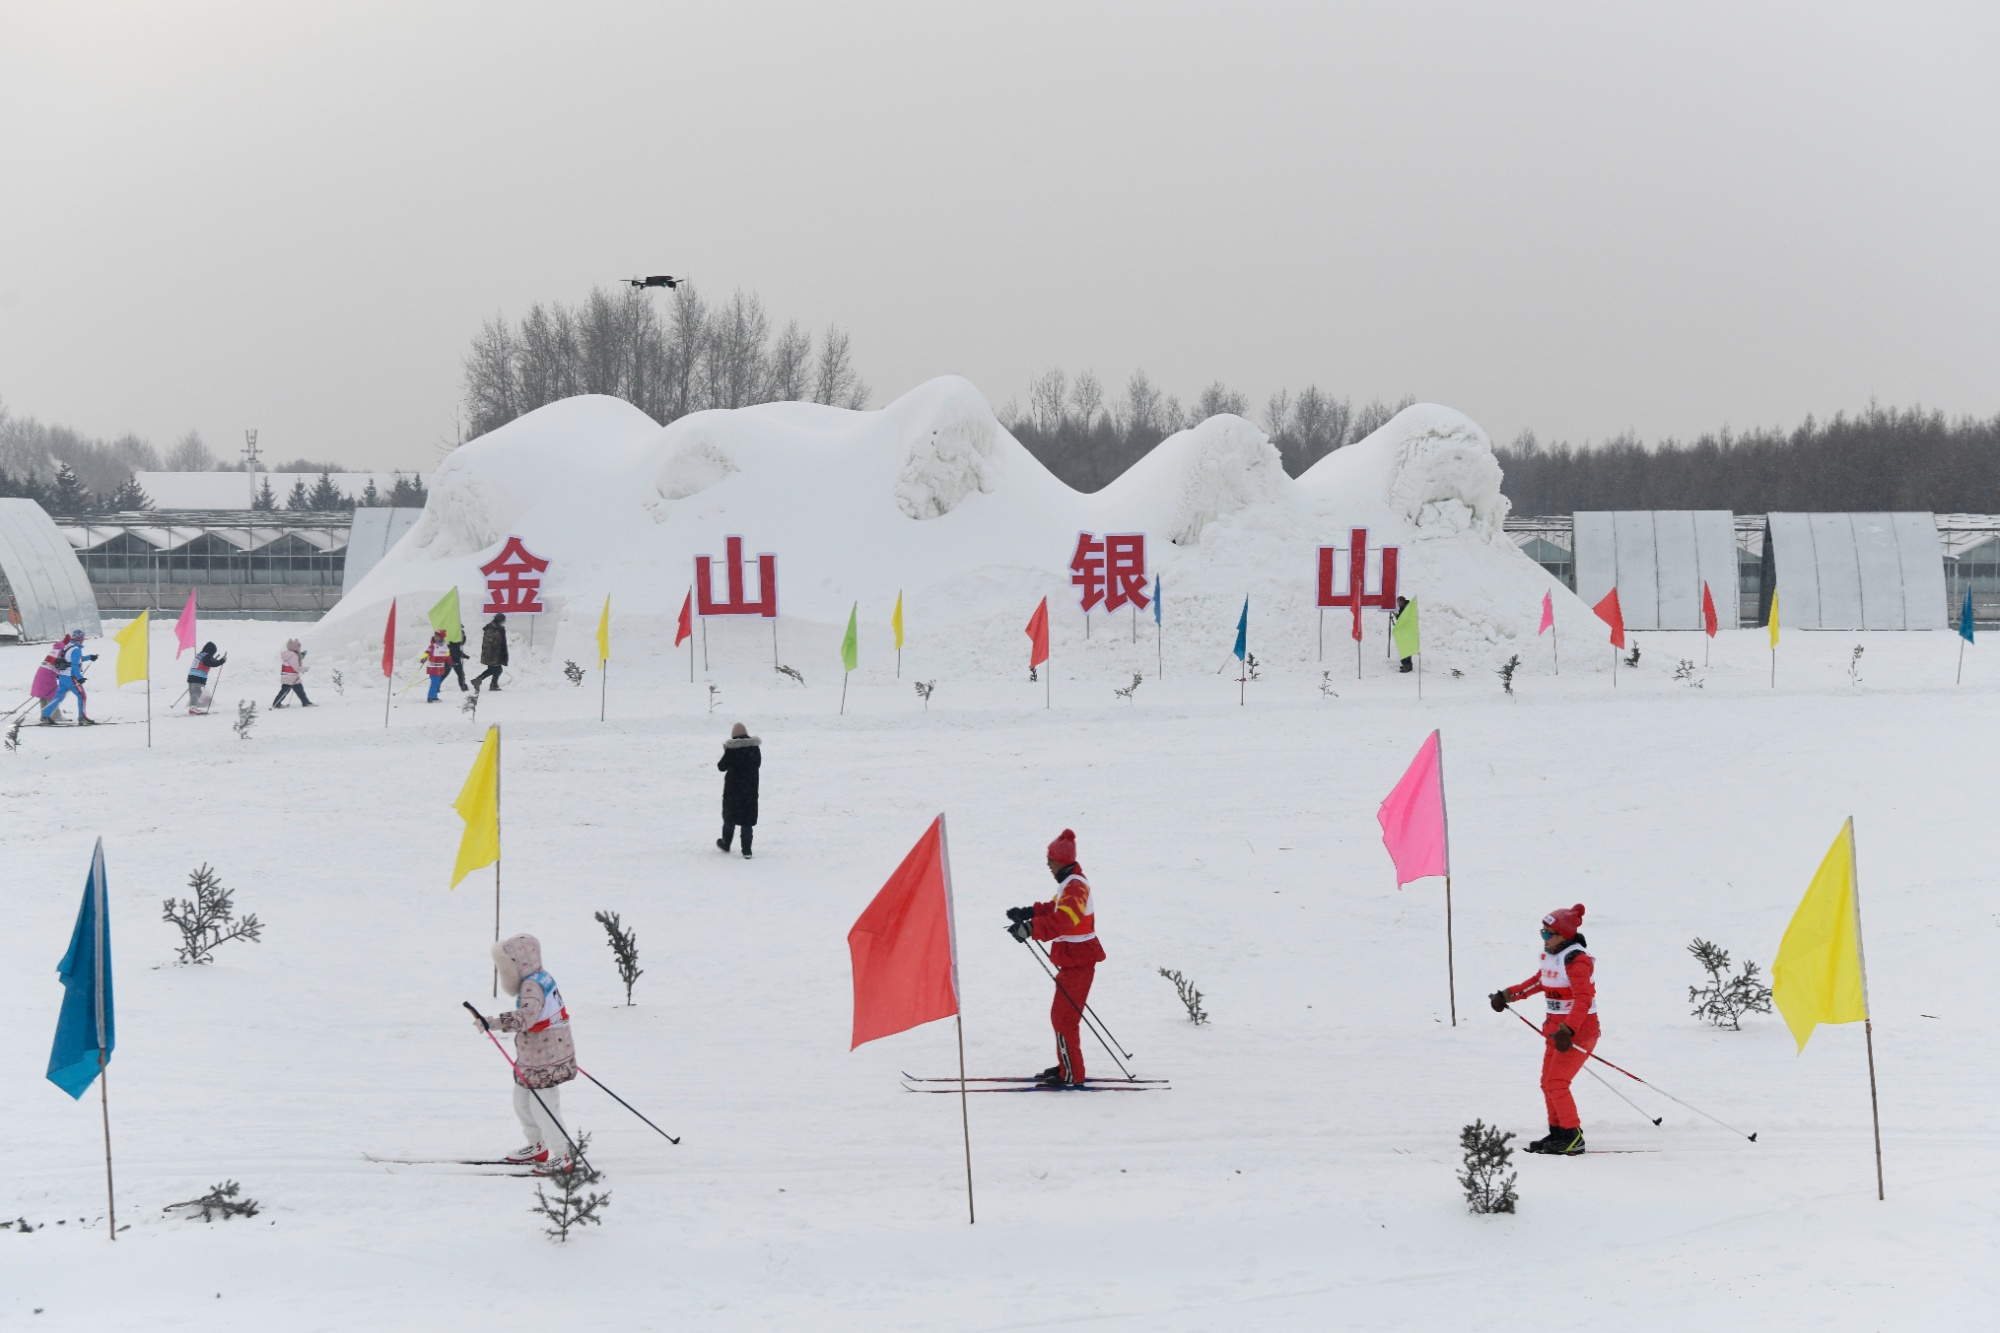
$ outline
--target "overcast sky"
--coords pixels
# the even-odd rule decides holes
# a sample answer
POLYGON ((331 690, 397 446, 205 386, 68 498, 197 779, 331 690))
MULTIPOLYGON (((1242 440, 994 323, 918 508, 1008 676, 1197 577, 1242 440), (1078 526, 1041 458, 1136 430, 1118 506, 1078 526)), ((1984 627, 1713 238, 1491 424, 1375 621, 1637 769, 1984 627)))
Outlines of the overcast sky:
POLYGON ((463 352, 483 319, 643 272, 689 274, 712 296, 753 289, 777 318, 846 325, 878 406, 934 374, 963 373, 1000 405, 1044 367, 1093 368, 1114 391, 1137 366, 1187 401, 1215 377, 1253 396, 1310 382, 1356 400, 1412 394, 1467 411, 1503 443, 1527 427, 1549 440, 1780 424, 1877 400, 1990 416, 2000 405, 2000 6, 1795 4, 1139 5, 531 4, 43 4, 0 0, 0 399, 16 414, 166 445, 193 426, 220 452, 257 426, 267 458, 326 457, 357 466, 431 466, 453 425, 463 352))

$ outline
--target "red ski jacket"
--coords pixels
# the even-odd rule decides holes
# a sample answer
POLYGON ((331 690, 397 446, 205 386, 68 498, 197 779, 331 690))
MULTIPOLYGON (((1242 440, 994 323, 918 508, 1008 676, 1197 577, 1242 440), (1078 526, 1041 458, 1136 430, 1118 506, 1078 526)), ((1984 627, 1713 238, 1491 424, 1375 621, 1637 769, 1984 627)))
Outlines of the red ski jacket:
POLYGON ((1077 865, 1071 865, 1053 900, 1035 904, 1032 932, 1035 939, 1051 942, 1050 957, 1057 967, 1089 965, 1104 961, 1106 955, 1096 935, 1091 889, 1077 865))
POLYGON ((1578 1036, 1598 1026, 1594 980, 1594 962, 1579 937, 1555 955, 1543 954, 1537 975, 1506 989, 1510 1000, 1521 1000, 1541 992, 1546 996, 1546 1017, 1541 1031, 1550 1036, 1565 1022, 1578 1036))

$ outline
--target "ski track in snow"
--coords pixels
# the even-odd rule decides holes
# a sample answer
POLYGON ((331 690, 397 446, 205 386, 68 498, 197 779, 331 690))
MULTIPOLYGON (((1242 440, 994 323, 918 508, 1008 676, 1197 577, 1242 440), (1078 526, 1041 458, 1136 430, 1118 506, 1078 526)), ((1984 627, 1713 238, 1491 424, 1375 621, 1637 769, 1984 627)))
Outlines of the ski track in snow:
MULTIPOLYGON (((1277 653, 1241 708, 1232 676, 1153 674, 1150 632, 1058 663, 1053 711, 1026 680, 956 678, 914 638, 900 685, 871 657, 840 718, 832 646, 785 625, 811 688, 776 677, 749 635, 711 641, 719 710, 670 647, 615 636, 609 716, 537 653, 477 717, 404 694, 385 732, 380 677, 348 664, 343 697, 320 667, 307 680, 319 709, 269 712, 278 645, 311 625, 205 623, 232 658, 212 717, 172 712, 171 627, 160 628, 155 726, 24 733, 0 767, 16 1056, 3 1074, 16 1137, 0 1187, 0 1215, 47 1225, 0 1235, 0 1322, 45 1329, 474 1328, 517 1319, 638 1328, 1544 1329, 1552 1306, 1604 1328, 1976 1326, 1991 1319, 1997 1076, 1985 1056, 2000 923, 1986 851, 1998 690, 1977 647, 1956 690, 1951 635, 1787 634, 1773 693, 1762 631, 1724 633, 1698 692, 1669 679, 1698 636, 1642 632, 1643 665, 1618 676, 1524 662, 1511 700, 1487 670, 1414 682, 1393 673, 1371 620, 1362 681, 1277 653), (954 1071, 948 1024, 849 1050, 848 925, 939 809, 950 815, 969 1068, 1030 1073, 1050 1062, 1047 979, 1003 932, 1003 908, 1047 895, 1042 846, 1062 826, 1077 828, 1108 952, 1091 999, 1161 1090, 1148 1097, 975 1097, 970 1104, 979 1224, 967 1227, 956 1099, 907 1095, 897 1075, 954 1071), (518 1142, 503 1064, 458 1005, 490 999, 491 873, 446 890, 460 825, 450 807, 487 721, 505 733, 505 929, 536 932, 570 1005, 582 1063, 684 1141, 672 1147, 580 1079, 562 1098, 614 1197, 602 1224, 557 1247, 528 1213, 534 1182, 362 1158, 492 1156, 518 1142), (1520 1154, 1517 1216, 1471 1217, 1455 1183, 1458 1129, 1476 1117, 1539 1135, 1538 1043, 1481 997, 1533 970, 1538 916, 1578 900, 1599 966, 1606 1056, 1760 1138, 1753 1146, 1608 1072, 1661 1129, 1585 1078, 1575 1088, 1593 1147, 1659 1151, 1555 1161, 1520 1154), (1717 1033, 1687 1016, 1696 934, 1767 967, 1804 885, 1848 813, 1856 816, 1889 1192, 1876 1202, 1861 1029, 1822 1027, 1802 1057, 1776 1016, 1717 1033), (55 977, 97 834, 109 864, 120 1031, 110 1082, 122 1239, 106 1244, 96 1092, 73 1105, 40 1076, 61 995, 55 977), (1394 888, 1373 813, 1431 727, 1443 727, 1451 811, 1459 1026, 1448 1025, 1440 883, 1394 888), (266 925, 262 944, 226 944, 210 967, 177 968, 159 904, 206 861, 266 925), (716 853, 720 739, 740 717, 767 746, 756 860, 716 853), (232 1178, 266 1210, 206 1225, 159 1211, 232 1178), (627 1009, 595 909, 637 928, 644 974, 627 1009), (1204 992, 1212 1024, 1192 1029, 1160 967, 1181 968, 1204 992), (239 697, 261 707, 250 741, 230 732, 239 697), (1148 677, 1131 704, 1111 696, 1137 669, 1148 677), (908 681, 941 678, 927 714, 908 681), (1845 675, 1853 645, 1866 644, 1861 687, 1845 675)), ((140 721, 141 687, 112 688, 109 656, 91 690, 94 713, 140 721)), ((1 647, 0 681, 23 685, 37 650, 1 647)))

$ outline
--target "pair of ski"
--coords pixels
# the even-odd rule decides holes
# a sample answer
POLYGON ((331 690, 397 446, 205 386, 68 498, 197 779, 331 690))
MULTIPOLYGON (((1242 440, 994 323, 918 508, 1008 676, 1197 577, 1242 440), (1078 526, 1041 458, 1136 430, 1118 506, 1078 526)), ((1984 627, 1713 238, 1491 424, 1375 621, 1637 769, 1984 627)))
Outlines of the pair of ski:
MULTIPOLYGON (((1166 1079, 1122 1079, 1088 1080, 1081 1084, 1064 1084, 1047 1082, 1037 1075, 1025 1076, 1000 1076, 964 1079, 964 1087, 966 1092, 1000 1093, 1026 1093, 1039 1092, 1060 1093, 1161 1090, 1171 1086, 1166 1079)), ((930 1093, 956 1093, 961 1081, 956 1077, 928 1078, 902 1073, 906 1091, 930 1093)))
POLYGON ((364 1160, 376 1164, 408 1166, 450 1166, 505 1169, 468 1172, 462 1174, 505 1176, 520 1178, 536 1178, 535 1163, 525 1162, 511 1162, 501 1159, 397 1158, 364 1154, 364 1160))

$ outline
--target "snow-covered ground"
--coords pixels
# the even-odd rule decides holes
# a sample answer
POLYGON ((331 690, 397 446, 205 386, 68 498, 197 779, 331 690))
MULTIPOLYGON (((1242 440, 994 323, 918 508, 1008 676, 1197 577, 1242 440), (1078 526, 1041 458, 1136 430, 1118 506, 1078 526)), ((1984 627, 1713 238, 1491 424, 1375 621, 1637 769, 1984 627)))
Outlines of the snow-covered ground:
MULTIPOLYGON (((1037 683, 958 671, 944 647, 916 634, 898 684, 874 650, 839 716, 832 628, 784 630, 806 689, 772 673, 762 638, 710 642, 719 707, 671 648, 615 640, 608 711, 539 656, 472 720, 407 694, 385 731, 380 678, 349 662, 344 695, 313 671, 314 711, 263 712, 246 742, 229 730, 238 698, 269 704, 280 641, 314 626, 208 624, 231 655, 214 717, 157 714, 147 751, 139 686, 92 691, 102 730, 34 730, 0 760, 12 1058, 0 1214, 40 1228, 0 1234, 0 1323, 45 1329, 660 1328, 1403 1328, 1976 1327, 1993 1319, 2000 1089, 1988 1033, 2000 996, 1991 842, 2000 670, 1978 646, 1957 689, 1949 635, 1787 635, 1774 692, 1761 631, 1724 633, 1698 690, 1670 678, 1696 636, 1641 633, 1642 665, 1618 677, 1532 656, 1508 699, 1486 665, 1426 677, 1422 702, 1369 640, 1363 681, 1335 654, 1328 697, 1301 626, 1239 707, 1233 673, 1211 674, 1234 624, 1181 629, 1204 666, 1154 679, 1150 627, 1059 658, 1052 710, 1037 683), (980 1074, 1048 1065, 1047 981, 1003 929, 1002 908, 1046 895, 1043 843, 1075 827, 1109 953, 1092 999, 1148 1075, 1172 1078, 1170 1092, 973 1097, 970 1120, 980 1220, 967 1226, 956 1098, 907 1094, 896 1076, 956 1067, 949 1023, 849 1051, 848 925, 938 810, 950 814, 969 1065, 980 1074), (685 1140, 674 1148, 590 1088, 565 1091, 614 1196, 603 1225, 560 1247, 540 1234, 528 1181, 363 1157, 486 1155, 516 1143, 504 1066, 458 1005, 489 997, 490 875, 446 889, 460 825, 450 807, 487 721, 505 732, 505 930, 537 933, 568 1000, 584 1065, 685 1140), (1630 1084, 1658 1130, 1586 1077, 1576 1087, 1593 1147, 1638 1151, 1563 1161, 1520 1156, 1517 1216, 1469 1216, 1454 1181, 1459 1128, 1476 1118, 1539 1134, 1538 1043, 1479 997, 1532 971, 1540 914, 1579 900, 1599 966, 1606 1055, 1759 1138, 1753 1146, 1630 1084), (1806 881, 1847 814, 1857 819, 1889 1194, 1876 1202, 1861 1030, 1823 1027, 1801 1058, 1776 1017, 1717 1033, 1687 1016, 1696 934, 1766 965, 1806 881), (64 951, 96 835, 109 862, 121 1042, 110 1076, 122 1238, 107 1244, 96 1092, 75 1105, 42 1079, 64 951), (1431 727, 1443 728, 1454 847, 1458 1026, 1448 1024, 1441 884, 1395 889, 1373 813, 1431 727), (159 904, 206 862, 266 924, 263 943, 225 945, 212 967, 177 967, 159 904), (719 741, 739 718, 765 738, 763 817, 754 862, 715 851, 719 741), (260 1217, 204 1225, 160 1210, 229 1178, 265 1205, 260 1217), (595 909, 636 926, 646 973, 626 1009, 595 909), (1181 968, 1206 995, 1212 1024, 1191 1028, 1159 967, 1181 968), (1149 677, 1128 705, 1110 693, 1137 669, 1149 677), (908 682, 939 679, 927 713, 908 682)), ((0 682, 22 691, 35 650, 6 648, 0 682)))

